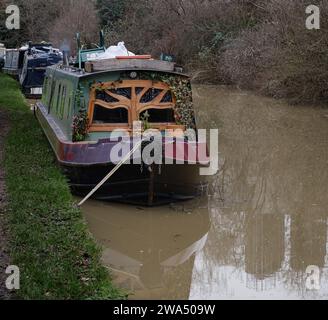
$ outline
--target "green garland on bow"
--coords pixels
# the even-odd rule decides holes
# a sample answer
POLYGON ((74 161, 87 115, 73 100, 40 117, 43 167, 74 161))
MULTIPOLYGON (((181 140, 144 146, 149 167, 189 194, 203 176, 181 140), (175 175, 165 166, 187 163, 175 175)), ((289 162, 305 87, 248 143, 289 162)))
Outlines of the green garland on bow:
POLYGON ((75 103, 76 107, 79 111, 78 110, 78 114, 73 117, 73 123, 72 127, 73 131, 73 135, 72 138, 73 142, 80 142, 85 140, 88 135, 89 127, 90 129, 88 114, 85 105, 84 94, 82 88, 81 89, 80 85, 76 91, 75 98, 75 103))
POLYGON ((195 118, 193 102, 192 97, 192 90, 191 85, 189 80, 181 77, 173 76, 163 77, 162 81, 168 85, 176 99, 175 112, 176 116, 176 120, 178 124, 185 125, 187 129, 195 127, 195 118))

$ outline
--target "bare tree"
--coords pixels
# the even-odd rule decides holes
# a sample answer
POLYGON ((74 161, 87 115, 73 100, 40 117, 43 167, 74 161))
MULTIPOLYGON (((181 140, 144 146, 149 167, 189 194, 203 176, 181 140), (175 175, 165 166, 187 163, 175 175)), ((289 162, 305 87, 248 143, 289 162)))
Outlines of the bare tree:
POLYGON ((61 47, 64 43, 69 45, 72 53, 75 53, 76 49, 76 45, 75 41, 77 32, 81 33, 83 43, 89 46, 98 42, 99 22, 96 9, 93 1, 85 0, 71 0, 70 2, 66 1, 62 6, 60 15, 54 22, 49 33, 50 35, 50 39, 56 46, 61 47))

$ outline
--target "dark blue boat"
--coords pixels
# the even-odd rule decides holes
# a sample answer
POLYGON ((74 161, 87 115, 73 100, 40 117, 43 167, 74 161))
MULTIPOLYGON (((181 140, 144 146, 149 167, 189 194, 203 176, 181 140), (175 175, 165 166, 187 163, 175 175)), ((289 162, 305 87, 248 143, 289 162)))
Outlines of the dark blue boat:
POLYGON ((24 60, 21 72, 19 77, 20 83, 22 87, 23 93, 27 96, 42 96, 42 89, 45 76, 45 72, 47 67, 60 63, 63 59, 63 55, 58 49, 54 49, 51 44, 33 44, 29 43, 28 49, 25 53, 24 60))

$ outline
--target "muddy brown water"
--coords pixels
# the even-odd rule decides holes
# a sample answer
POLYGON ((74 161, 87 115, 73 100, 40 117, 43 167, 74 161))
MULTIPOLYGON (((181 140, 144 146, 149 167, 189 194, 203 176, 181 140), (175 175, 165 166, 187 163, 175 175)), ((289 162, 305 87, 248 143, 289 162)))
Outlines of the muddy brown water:
POLYGON ((131 293, 130 299, 328 299, 328 243, 327 239, 328 223, 328 109, 290 106, 283 102, 257 96, 250 93, 219 87, 203 86, 195 89, 194 97, 200 126, 204 128, 219 128, 219 143, 220 173, 213 179, 212 188, 215 194, 188 202, 157 208, 144 208, 93 201, 89 201, 83 209, 91 231, 103 247, 103 262, 111 271, 116 284, 131 293), (316 266, 314 275, 315 291, 306 272, 310 265, 316 266))

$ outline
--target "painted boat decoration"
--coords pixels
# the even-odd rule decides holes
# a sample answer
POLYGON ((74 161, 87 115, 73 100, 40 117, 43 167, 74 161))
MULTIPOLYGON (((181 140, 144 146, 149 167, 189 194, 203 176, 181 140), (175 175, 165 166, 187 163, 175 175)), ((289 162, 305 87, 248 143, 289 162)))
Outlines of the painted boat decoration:
POLYGON ((140 164, 135 155, 131 156, 133 163, 124 165, 96 194, 95 198, 153 205, 175 200, 189 199, 199 194, 206 182, 200 179, 199 168, 208 164, 206 143, 190 142, 183 138, 176 136, 176 131, 180 133, 189 128, 195 128, 196 123, 192 103, 191 88, 189 78, 175 69, 175 64, 170 62, 154 60, 147 57, 140 58, 135 56, 130 58, 119 58, 96 61, 84 60, 83 69, 66 66, 52 66, 47 68, 43 90, 42 100, 37 103, 35 109, 36 115, 56 155, 58 163, 62 166, 68 178, 73 191, 80 195, 85 195, 116 166, 117 160, 113 158, 114 149, 123 143, 126 147, 121 153, 122 157, 129 153, 133 147, 136 138, 134 129, 136 124, 142 124, 142 130, 157 130, 161 135, 168 132, 173 135, 169 143, 163 138, 162 150, 163 164, 145 164, 140 154, 140 164), (189 158, 194 158, 194 164, 189 164, 189 158))

